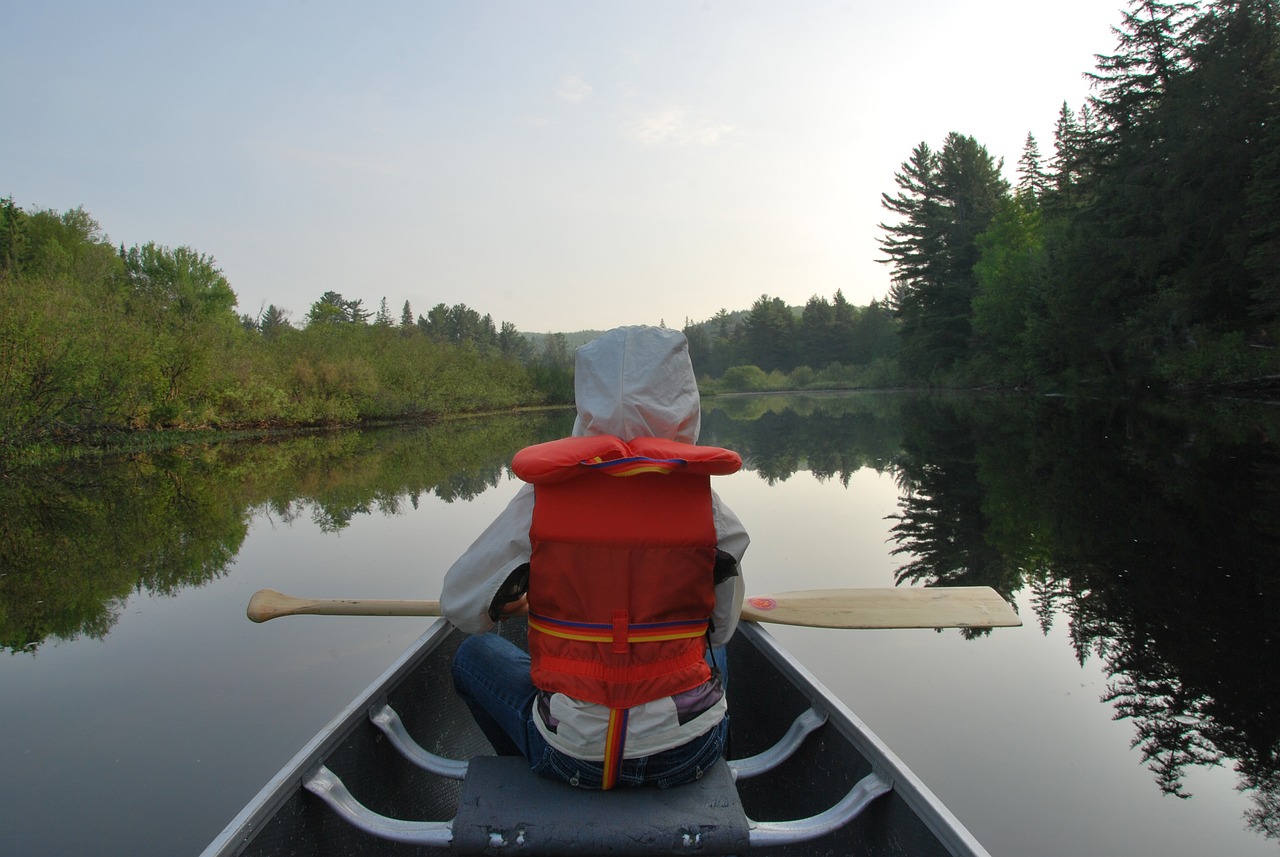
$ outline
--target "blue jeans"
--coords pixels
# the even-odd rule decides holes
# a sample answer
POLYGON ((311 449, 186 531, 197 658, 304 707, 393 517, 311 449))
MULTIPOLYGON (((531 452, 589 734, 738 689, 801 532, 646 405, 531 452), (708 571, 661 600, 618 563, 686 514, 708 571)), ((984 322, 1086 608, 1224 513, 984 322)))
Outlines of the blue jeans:
MULTIPOLYGON (((498 755, 524 755, 537 774, 582 788, 599 789, 603 778, 603 763, 577 759, 549 745, 534 722, 533 707, 537 691, 530 677, 530 656, 511 642, 495 634, 481 634, 466 638, 458 649, 452 667, 454 685, 498 755)), ((696 780, 721 757, 728 730, 727 717, 715 727, 685 745, 645 757, 624 760, 619 779, 620 786, 654 785, 665 788, 696 780)), ((723 665, 723 650, 716 651, 718 665, 723 665)))

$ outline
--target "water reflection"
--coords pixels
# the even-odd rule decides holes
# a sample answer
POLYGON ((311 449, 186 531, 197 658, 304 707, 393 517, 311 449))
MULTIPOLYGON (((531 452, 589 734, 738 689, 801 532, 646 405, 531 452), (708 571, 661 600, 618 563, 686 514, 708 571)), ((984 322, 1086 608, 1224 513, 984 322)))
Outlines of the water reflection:
POLYGON ((772 484, 786 480, 803 468, 821 481, 835 479, 847 487, 852 473, 865 467, 882 473, 896 458, 903 442, 899 414, 902 399, 892 395, 852 396, 847 395, 803 396, 765 395, 715 398, 705 401, 701 441, 731 448, 743 455, 745 467, 772 484))
MULTIPOLYGON (((1029 591, 1033 628, 1065 623, 1077 660, 1101 662, 1109 677, 1103 700, 1133 726, 1133 741, 1163 792, 1184 798, 1190 769, 1229 764, 1254 803, 1246 823, 1265 836, 1280 837, 1280 679, 1275 636, 1280 604, 1280 455, 1275 446, 1280 413, 1252 406, 1187 407, 979 396, 855 395, 799 398, 762 396, 711 398, 704 404, 703 441, 738 449, 751 472, 772 486, 805 470, 820 481, 844 484, 862 467, 893 475, 902 492, 889 532, 903 561, 896 573, 900 584, 989 584, 1009 598, 1029 591)), ((394 514, 430 494, 447 501, 472 499, 501 481, 515 449, 569 432, 573 413, 506 417, 432 428, 316 435, 278 442, 225 444, 86 466, 55 468, 0 481, 0 648, 34 653, 49 640, 105 636, 133 592, 172 594, 222 576, 240 551, 255 515, 286 522, 310 519, 327 532, 341 531, 359 514, 394 514)))
POLYGON ((763 398, 714 406, 709 422, 718 443, 740 449, 769 482, 787 479, 808 461, 818 478, 839 477, 863 466, 891 470, 903 492, 891 534, 906 562, 897 570, 897 582, 931 585, 989 584, 1008 598, 1028 587, 1038 625, 1046 634, 1056 618, 1066 619, 1078 661, 1099 657, 1110 678, 1103 700, 1134 725, 1133 742, 1164 793, 1185 798, 1184 780, 1191 767, 1232 764, 1255 806, 1247 816, 1250 827, 1271 838, 1280 837, 1280 657, 1275 636, 1280 603, 1280 462, 1275 443, 1280 415, 1274 407, 1155 405, 977 396, 883 397, 808 401, 800 409, 763 398))
POLYGON ((1233 760, 1242 788, 1252 792, 1256 805, 1250 824, 1269 836, 1277 835, 1280 673, 1275 638, 1280 550, 1280 464, 1274 444, 1276 413, 1248 408, 1217 413, 1079 402, 1030 409, 1019 401, 917 400, 904 410, 903 482, 911 488, 894 534, 914 557, 899 575, 917 581, 987 583, 1004 592, 1031 585, 1039 623, 1046 629, 1056 613, 1067 617, 1077 658, 1099 657, 1111 678, 1104 699, 1135 726, 1134 742, 1164 792, 1181 797, 1187 768, 1233 760))
POLYGON ((35 653, 46 641, 104 637, 115 624, 124 601, 133 593, 173 594, 223 575, 240 550, 254 516, 264 512, 285 523, 308 517, 327 533, 342 530, 355 516, 376 512, 394 515, 405 502, 416 508, 422 494, 431 493, 447 502, 471 499, 499 482, 515 449, 567 433, 573 415, 554 411, 535 417, 505 417, 446 424, 429 429, 391 429, 318 434, 271 442, 228 443, 34 471, 0 481, 0 650, 35 653))

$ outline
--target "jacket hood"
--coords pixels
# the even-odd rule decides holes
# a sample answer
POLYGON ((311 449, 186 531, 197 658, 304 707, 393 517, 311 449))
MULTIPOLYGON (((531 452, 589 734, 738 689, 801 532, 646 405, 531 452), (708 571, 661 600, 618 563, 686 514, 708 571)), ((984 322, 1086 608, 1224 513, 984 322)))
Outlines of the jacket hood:
POLYGON ((575 395, 577 415, 572 434, 576 436, 611 434, 626 440, 646 436, 696 443, 700 428, 700 400, 685 336, 680 332, 661 327, 632 326, 613 329, 577 349, 575 367, 575 395))

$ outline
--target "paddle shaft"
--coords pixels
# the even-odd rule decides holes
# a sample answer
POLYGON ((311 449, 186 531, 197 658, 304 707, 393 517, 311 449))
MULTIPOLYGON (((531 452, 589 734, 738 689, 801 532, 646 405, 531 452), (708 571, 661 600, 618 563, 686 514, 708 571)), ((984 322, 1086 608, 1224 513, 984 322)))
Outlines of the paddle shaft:
POLYGON ((265 622, 278 617, 292 615, 402 616, 437 617, 441 615, 439 601, 423 600, 335 599, 315 599, 290 596, 271 589, 263 589, 255 593, 251 598, 246 612, 249 619, 256 623, 265 622))
MULTIPOLYGON (((1021 621, 1008 603, 989 587, 937 587, 933 588, 864 588, 817 590, 783 593, 747 599, 741 615, 742 620, 813 627, 864 629, 967 627, 977 628, 1021 626, 1021 621)), ((249 602, 247 616, 256 623, 287 615, 328 615, 440 617, 440 602, 427 600, 326 599, 298 598, 267 589, 256 592, 249 602)))

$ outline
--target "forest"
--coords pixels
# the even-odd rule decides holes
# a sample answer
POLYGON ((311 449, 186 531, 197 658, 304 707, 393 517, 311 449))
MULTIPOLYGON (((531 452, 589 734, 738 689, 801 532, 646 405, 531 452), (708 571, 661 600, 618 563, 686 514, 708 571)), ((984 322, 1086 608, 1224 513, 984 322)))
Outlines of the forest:
MULTIPOLYGON (((763 294, 748 308, 683 325, 704 392, 869 387, 991 387, 1115 393, 1242 389, 1273 396, 1280 384, 1280 63, 1275 0, 1196 3, 1131 0, 1115 28, 1115 53, 1098 55, 1087 104, 1062 105, 1048 157, 1029 134, 1011 183, 1001 162, 973 137, 951 132, 938 147, 918 143, 895 176, 896 189, 883 193, 882 259, 892 272, 890 294, 864 307, 815 295, 801 308, 763 294)), ((269 305, 256 316, 237 314, 235 292, 211 256, 187 247, 115 246, 84 209, 26 211, 10 198, 0 204, 0 453, 158 429, 231 429, 433 419, 448 415, 572 401, 572 355, 564 332, 535 338, 464 305, 439 304, 418 316, 406 301, 398 313, 331 291, 319 296, 302 319, 269 305)))
POLYGON ((212 257, 186 247, 112 246, 91 216, 83 210, 26 212, 8 199, 0 202, 0 300, 7 309, 0 321, 0 453, 71 441, 82 442, 139 430, 295 427, 438 417, 572 399, 570 357, 562 335, 547 337, 539 354, 510 323, 499 324, 464 305, 438 306, 416 319, 407 301, 399 318, 392 318, 384 302, 375 314, 360 301, 331 291, 320 296, 296 326, 282 309, 269 305, 256 317, 236 314, 237 297, 212 257))
POLYGON ((1217 389, 1275 396, 1280 388, 1280 55, 1277 51, 1277 4, 1271 0, 1223 0, 1207 3, 1131 0, 1115 28, 1116 52, 1098 55, 1087 104, 1060 106, 1051 155, 1028 133, 1012 184, 1003 165, 974 137, 951 132, 938 148, 919 142, 895 176, 896 189, 883 194, 882 261, 890 266, 892 287, 884 302, 860 308, 815 297, 800 311, 764 294, 747 313, 686 327, 692 346, 727 389, 774 389, 835 386, 1017 387, 1050 391, 1131 392, 1217 389))
POLYGON ((949 134, 938 151, 919 143, 896 176, 897 191, 882 198, 891 218, 881 245, 893 273, 889 301, 901 326, 899 362, 905 377, 943 384, 1090 384, 1129 389, 1208 386, 1247 381, 1275 387, 1280 281, 1280 56, 1277 52, 1277 4, 1268 0, 1223 0, 1204 4, 1132 0, 1118 27, 1116 53, 1097 56, 1097 68, 1087 74, 1095 95, 1076 110, 1064 103, 1057 120, 1052 157, 1042 159, 1037 141, 1028 135, 1012 189, 985 148, 969 136, 949 134))

